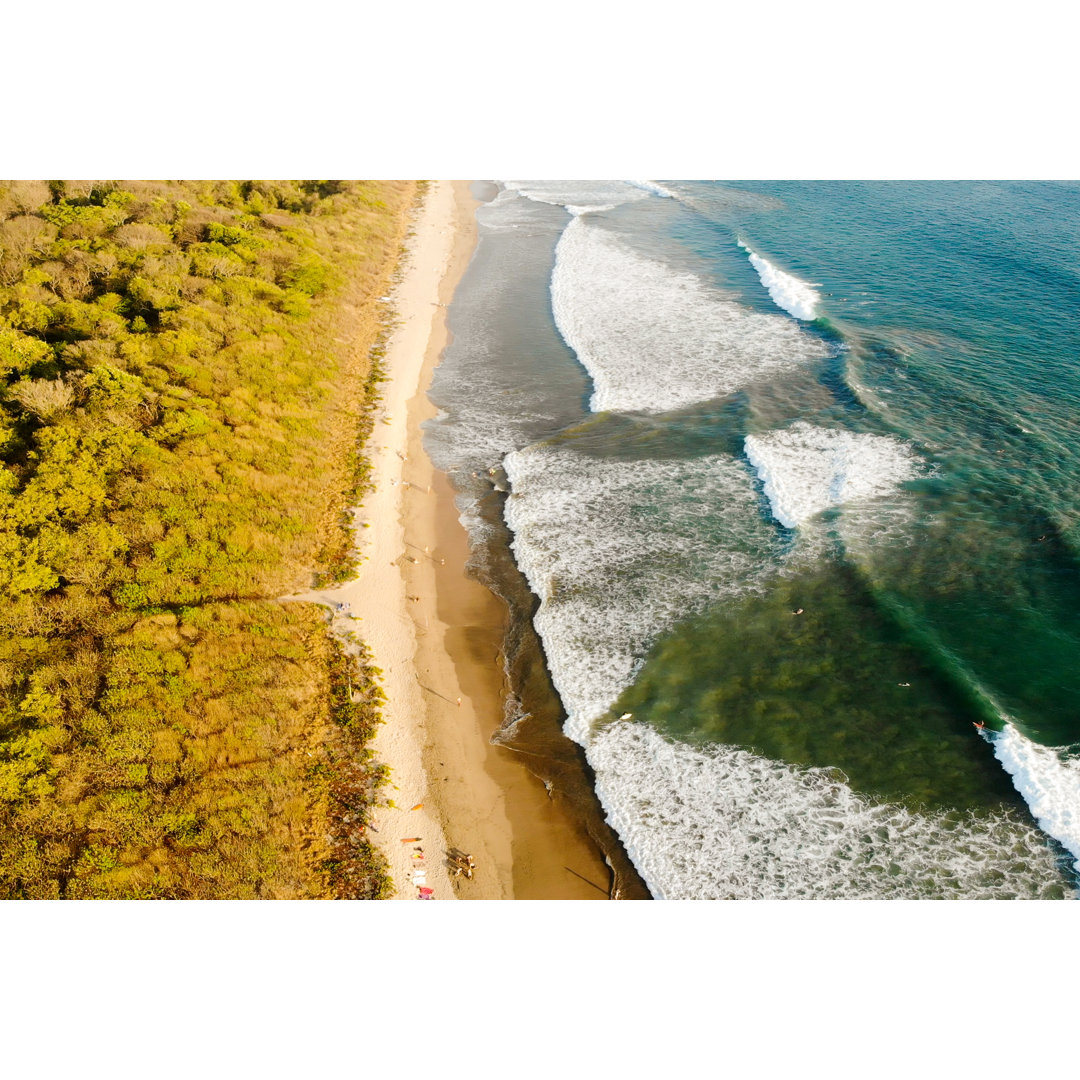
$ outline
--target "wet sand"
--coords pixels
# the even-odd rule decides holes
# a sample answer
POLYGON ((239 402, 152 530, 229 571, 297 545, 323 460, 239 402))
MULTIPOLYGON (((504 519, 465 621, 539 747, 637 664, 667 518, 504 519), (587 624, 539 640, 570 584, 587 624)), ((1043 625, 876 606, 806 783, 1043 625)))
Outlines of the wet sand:
POLYGON ((526 769, 515 751, 491 744, 491 735, 501 724, 506 690, 501 649, 508 612, 504 603, 466 573, 467 535, 459 519, 449 478, 434 468, 423 450, 420 425, 438 412, 425 395, 434 369, 447 343, 446 310, 476 243, 475 206, 466 181, 454 185, 456 228, 454 249, 442 286, 418 393, 409 404, 406 478, 412 482, 404 494, 405 535, 416 563, 404 562, 408 595, 421 597, 410 605, 417 629, 415 665, 421 682, 452 688, 448 694, 426 693, 425 769, 450 843, 475 855, 479 867, 472 881, 459 878, 454 884, 459 897, 537 899, 606 899, 610 889, 610 873, 602 854, 585 833, 549 796, 545 784, 526 769))
POLYGON ((383 401, 369 445, 374 489, 354 514, 358 547, 366 558, 355 579, 337 588, 308 594, 303 598, 349 605, 332 620, 338 633, 355 632, 372 650, 387 696, 383 724, 372 745, 377 757, 391 768, 393 806, 375 810, 373 839, 388 857, 398 900, 418 897, 418 877, 437 899, 608 899, 613 879, 604 855, 574 814, 523 766, 520 752, 490 743, 502 720, 506 686, 501 651, 507 616, 506 604, 466 573, 467 536, 458 518, 449 479, 433 467, 423 448, 420 424, 437 413, 425 393, 447 341, 446 311, 476 244, 475 204, 467 182, 433 182, 416 221, 402 277, 392 294, 398 325, 387 346, 383 401), (455 848, 473 855, 477 867, 471 879, 450 875, 446 853, 455 848))

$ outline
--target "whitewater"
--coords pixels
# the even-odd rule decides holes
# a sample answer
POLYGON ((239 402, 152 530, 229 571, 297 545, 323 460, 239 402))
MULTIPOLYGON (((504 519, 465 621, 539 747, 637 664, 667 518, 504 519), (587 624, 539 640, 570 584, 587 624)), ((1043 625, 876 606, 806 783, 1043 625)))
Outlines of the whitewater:
POLYGON ((776 305, 796 318, 802 320, 813 320, 821 297, 811 285, 783 271, 739 241, 739 246, 748 253, 749 261, 757 272, 763 285, 776 305))
POLYGON ((679 272, 636 252, 578 211, 559 239, 551 285, 552 308, 558 329, 592 379, 591 410, 665 412, 721 396, 827 353, 824 346, 785 318, 748 311, 690 273, 679 272))
POLYGON ((767 597, 836 560, 848 563, 876 590, 889 552, 917 549, 927 520, 922 501, 941 475, 942 463, 857 403, 891 393, 889 382, 860 365, 855 404, 837 405, 831 396, 838 364, 835 336, 822 336, 823 289, 778 268, 782 247, 730 237, 753 287, 730 259, 720 273, 692 258, 669 260, 651 233, 639 232, 635 215, 662 211, 697 243, 726 258, 710 216, 776 213, 783 203, 770 194, 638 181, 506 182, 479 215, 483 237, 506 248, 503 277, 475 290, 477 320, 498 321, 497 292, 527 266, 546 296, 527 333, 479 331, 451 355, 465 387, 441 421, 441 466, 455 471, 459 506, 476 552, 498 541, 498 530, 478 509, 494 474, 507 490, 500 506, 514 561, 538 603, 533 619, 555 689, 566 712, 565 732, 585 749, 603 810, 654 896, 666 898, 1042 898, 1074 894, 1076 883, 1062 868, 1080 869, 1080 763, 1067 749, 1037 745, 1010 722, 984 737, 1032 816, 1009 807, 941 808, 860 792, 837 767, 791 764, 753 750, 664 734, 650 724, 647 704, 626 717, 621 701, 659 645, 697 616, 767 597), (505 366, 510 333, 522 338, 515 369, 505 366), (544 300, 565 360, 543 326, 544 300))

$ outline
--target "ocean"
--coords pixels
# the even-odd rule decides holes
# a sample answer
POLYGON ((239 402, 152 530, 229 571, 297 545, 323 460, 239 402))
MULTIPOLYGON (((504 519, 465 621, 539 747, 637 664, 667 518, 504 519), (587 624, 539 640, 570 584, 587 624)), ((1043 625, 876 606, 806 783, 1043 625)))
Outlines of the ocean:
POLYGON ((1036 182, 505 182, 477 185, 479 243, 447 316, 452 337, 429 393, 441 412, 424 430, 433 463, 450 474, 471 546, 470 570, 511 605, 505 653, 510 694, 492 741, 524 751, 537 772, 567 786, 586 820, 603 818, 619 839, 608 855, 615 872, 626 859, 654 898, 1076 898, 1080 880, 1080 321, 1080 185, 1036 182), (566 769, 565 739, 574 743, 581 769, 566 769))

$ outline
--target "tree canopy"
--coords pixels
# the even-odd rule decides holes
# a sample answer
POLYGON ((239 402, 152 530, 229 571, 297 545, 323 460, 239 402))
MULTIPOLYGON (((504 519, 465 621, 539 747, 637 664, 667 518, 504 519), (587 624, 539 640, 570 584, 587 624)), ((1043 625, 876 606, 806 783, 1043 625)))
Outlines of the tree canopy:
POLYGON ((381 297, 395 271, 416 183, 251 181, 139 183, 0 183, 0 897, 52 897, 380 895, 388 885, 363 832, 364 811, 384 777, 363 747, 377 719, 379 693, 372 671, 354 667, 331 642, 319 611, 275 599, 312 584, 313 576, 342 577, 355 565, 343 512, 365 477, 361 440, 377 390, 381 297), (344 685, 365 687, 357 704, 344 685))

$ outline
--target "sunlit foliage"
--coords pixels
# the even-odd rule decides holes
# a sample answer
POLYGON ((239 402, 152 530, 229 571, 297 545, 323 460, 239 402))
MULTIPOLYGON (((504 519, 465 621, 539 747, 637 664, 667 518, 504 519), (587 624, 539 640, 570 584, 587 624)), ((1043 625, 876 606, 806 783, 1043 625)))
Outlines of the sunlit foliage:
POLYGON ((343 521, 343 493, 362 486, 363 460, 356 445, 378 381, 379 304, 397 261, 415 183, 255 182, 0 183, 0 897, 54 897, 378 895, 387 885, 360 826, 382 776, 363 751, 378 704, 371 686, 361 700, 362 724, 340 688, 367 685, 368 675, 333 647, 317 610, 275 600, 355 565, 343 521))

